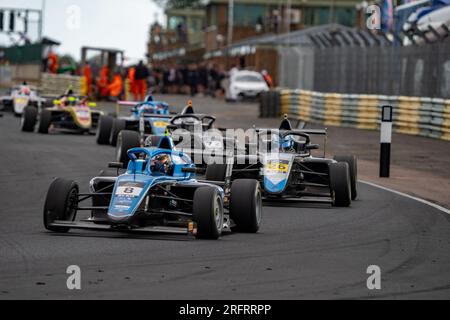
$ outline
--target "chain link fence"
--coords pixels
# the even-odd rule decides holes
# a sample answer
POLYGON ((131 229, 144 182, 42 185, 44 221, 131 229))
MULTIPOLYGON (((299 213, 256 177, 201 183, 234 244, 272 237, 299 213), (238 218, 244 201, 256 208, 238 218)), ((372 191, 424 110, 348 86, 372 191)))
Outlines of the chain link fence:
POLYGON ((291 47, 284 47, 279 49, 280 65, 280 86, 295 89, 302 89, 323 92, 332 92, 350 94, 369 94, 403 96, 418 96, 450 98, 450 43, 444 42, 417 46, 395 46, 361 47, 354 46, 334 47, 320 49, 308 47, 301 48, 291 47))

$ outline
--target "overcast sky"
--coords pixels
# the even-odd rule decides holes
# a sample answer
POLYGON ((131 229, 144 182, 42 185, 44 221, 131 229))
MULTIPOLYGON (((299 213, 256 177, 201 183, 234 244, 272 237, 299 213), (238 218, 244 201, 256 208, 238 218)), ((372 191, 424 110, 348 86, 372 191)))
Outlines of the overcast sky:
MULTIPOLYGON (((150 24, 158 17, 159 23, 163 22, 163 11, 150 0, 45 0, 44 35, 57 40, 62 43, 58 50, 58 54, 69 53, 79 59, 81 46, 96 46, 122 49, 126 50, 126 56, 134 59, 143 58, 146 52, 146 44, 148 40, 148 32, 150 24)), ((40 9, 44 0, 1 0, 0 7, 7 7, 40 9)), ((9 45, 8 37, 0 34, 0 44, 9 45)), ((29 27, 37 34, 35 24, 29 27)))

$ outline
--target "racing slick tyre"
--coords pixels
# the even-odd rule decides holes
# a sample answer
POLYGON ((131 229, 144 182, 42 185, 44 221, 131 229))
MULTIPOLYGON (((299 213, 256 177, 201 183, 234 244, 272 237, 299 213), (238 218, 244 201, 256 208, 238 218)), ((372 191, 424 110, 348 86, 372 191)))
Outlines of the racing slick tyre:
POLYGON ((51 111, 47 110, 43 109, 40 114, 38 128, 38 132, 42 134, 48 134, 49 128, 51 124, 51 115, 52 117, 51 111))
POLYGON ((117 141, 116 152, 116 161, 122 163, 126 169, 130 160, 128 156, 127 151, 133 148, 140 147, 140 136, 138 132, 128 130, 124 130, 119 133, 117 141))
POLYGON ((331 163, 329 166, 330 188, 332 201, 333 206, 340 207, 349 207, 351 203, 351 188, 349 168, 348 164, 344 162, 339 162, 337 163, 331 163))
POLYGON ((102 145, 106 145, 110 144, 111 130, 112 130, 114 118, 110 116, 100 116, 99 122, 96 134, 96 138, 97 144, 102 145))
POLYGON ((76 182, 59 178, 54 180, 49 189, 47 195, 44 207, 43 217, 44 225, 47 230, 61 233, 65 233, 69 231, 70 227, 55 227, 50 225, 56 220, 63 221, 74 221, 76 216, 79 187, 76 182))
POLYGON ((31 106, 27 106, 24 110, 21 120, 21 130, 24 132, 33 132, 36 124, 37 120, 38 111, 37 108, 31 106))
POLYGON ((215 240, 219 238, 222 232, 224 218, 223 205, 223 201, 221 196, 219 193, 217 188, 213 187, 200 187, 194 192, 193 207, 193 219, 197 226, 196 239, 210 239, 215 240))
POLYGON ((223 182, 225 181, 226 175, 227 165, 221 164, 210 164, 212 165, 208 165, 206 171, 205 180, 210 181, 214 181, 223 182))
POLYGON ((238 179, 233 182, 231 188, 230 211, 230 217, 236 225, 232 230, 247 233, 255 233, 259 230, 262 218, 262 195, 260 185, 258 181, 253 179, 238 179))
POLYGON ((112 126, 110 140, 110 144, 113 146, 117 146, 117 142, 119 133, 122 131, 126 129, 126 121, 122 119, 114 119, 112 126))
POLYGON ((354 201, 357 197, 357 160, 356 156, 352 155, 348 155, 350 156, 336 156, 335 155, 334 160, 338 162, 345 162, 348 164, 349 168, 350 179, 351 191, 351 197, 354 201))

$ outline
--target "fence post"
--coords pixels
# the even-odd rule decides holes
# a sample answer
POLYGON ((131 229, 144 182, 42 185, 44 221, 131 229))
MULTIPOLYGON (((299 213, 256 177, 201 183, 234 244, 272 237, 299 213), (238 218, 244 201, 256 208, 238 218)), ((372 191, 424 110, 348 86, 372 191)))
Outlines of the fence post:
POLYGON ((392 120, 393 110, 392 106, 382 106, 381 126, 380 133, 380 178, 390 178, 390 155, 391 151, 392 131, 392 120))

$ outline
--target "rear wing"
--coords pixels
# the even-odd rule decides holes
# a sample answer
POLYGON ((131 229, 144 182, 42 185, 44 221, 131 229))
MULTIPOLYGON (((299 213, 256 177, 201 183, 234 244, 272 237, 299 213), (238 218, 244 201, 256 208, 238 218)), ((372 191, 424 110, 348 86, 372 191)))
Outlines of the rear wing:
POLYGON ((141 102, 131 101, 117 101, 117 105, 122 106, 128 106, 133 107, 139 104, 141 102))
POLYGON ((255 128, 255 130, 257 133, 264 132, 288 132, 299 133, 303 133, 311 135, 327 135, 327 129, 303 129, 285 130, 273 128, 255 128))
MULTIPOLYGON (((146 104, 146 102, 127 101, 117 101, 116 106, 116 114, 119 115, 120 111, 119 107, 121 106, 128 107, 132 107, 132 108, 142 104, 146 104)), ((173 114, 177 114, 175 113, 170 111, 170 107, 168 104, 167 107, 169 109, 169 113, 173 115, 173 114)), ((155 108, 157 108, 156 106, 155 108)))

